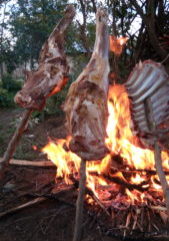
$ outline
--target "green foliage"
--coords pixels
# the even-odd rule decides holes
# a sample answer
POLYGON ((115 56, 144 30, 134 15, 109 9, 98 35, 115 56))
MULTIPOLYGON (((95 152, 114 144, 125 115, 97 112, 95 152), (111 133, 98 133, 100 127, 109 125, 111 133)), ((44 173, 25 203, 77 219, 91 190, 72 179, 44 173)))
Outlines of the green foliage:
POLYGON ((14 47, 14 51, 18 57, 19 64, 30 60, 31 68, 34 68, 34 63, 38 60, 39 52, 43 44, 48 37, 51 32, 58 21, 61 17, 67 1, 63 1, 59 0, 60 1, 46 0, 29 0, 31 1, 20 0, 14 9, 12 10, 10 18, 11 31, 13 38, 16 38, 16 42, 14 47))
POLYGON ((15 105, 13 100, 14 96, 14 93, 8 92, 7 90, 0 87, 0 107, 11 107, 15 105))
POLYGON ((16 92, 21 89, 21 82, 18 81, 13 79, 13 77, 9 74, 7 74, 3 76, 2 79, 2 88, 10 92, 16 92))
POLYGON ((3 76, 1 81, 0 84, 0 107, 14 107, 15 105, 14 101, 14 97, 17 91, 21 89, 21 82, 17 80, 13 79, 13 77, 9 74, 7 74, 3 76))

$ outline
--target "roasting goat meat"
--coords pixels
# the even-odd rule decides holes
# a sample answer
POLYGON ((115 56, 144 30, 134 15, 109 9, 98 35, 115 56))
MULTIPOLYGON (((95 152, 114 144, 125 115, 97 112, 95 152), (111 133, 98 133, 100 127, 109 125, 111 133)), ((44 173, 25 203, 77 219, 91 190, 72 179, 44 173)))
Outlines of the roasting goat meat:
POLYGON ((98 9, 96 16, 96 37, 95 42, 94 49, 93 53, 89 62, 85 68, 75 82, 73 82, 70 88, 65 102, 64 109, 66 113, 67 123, 68 128, 70 133, 72 137, 70 144, 70 149, 77 154, 82 158, 86 160, 95 160, 103 158, 108 151, 107 147, 105 146, 106 128, 108 115, 107 102, 108 84, 109 62, 108 58, 109 52, 109 39, 108 35, 107 22, 108 18, 107 13, 104 9, 98 9))
POLYGON ((28 108, 41 110, 45 106, 46 98, 56 93, 61 90, 61 89, 65 84, 68 78, 67 79, 69 69, 67 64, 66 57, 64 53, 64 35, 65 31, 70 24, 75 14, 75 10, 73 6, 69 5, 66 10, 64 16, 61 20, 57 25, 43 46, 40 53, 39 62, 39 66, 37 70, 31 72, 27 72, 26 79, 25 83, 21 91, 18 92, 15 97, 15 102, 24 108, 28 108))
POLYGON ((154 142, 154 137, 158 138, 159 142, 161 145, 162 149, 168 149, 168 143, 167 139, 169 138, 168 132, 169 134, 169 77, 163 66, 159 63, 149 60, 142 62, 138 63, 131 73, 125 85, 130 99, 131 99, 131 112, 134 125, 134 129, 142 142, 142 143, 148 147, 152 147, 154 142), (152 124, 156 128, 155 132, 152 132, 152 124))

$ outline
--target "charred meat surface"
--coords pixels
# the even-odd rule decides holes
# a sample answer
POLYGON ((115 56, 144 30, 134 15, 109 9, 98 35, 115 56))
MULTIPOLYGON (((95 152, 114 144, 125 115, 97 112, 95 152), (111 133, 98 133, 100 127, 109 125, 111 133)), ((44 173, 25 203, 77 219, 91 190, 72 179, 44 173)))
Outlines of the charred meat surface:
POLYGON ((107 25, 107 12, 103 9, 98 9, 96 16, 96 37, 95 41, 94 50, 90 60, 88 64, 82 72, 75 82, 73 82, 70 88, 65 102, 64 109, 66 113, 67 122, 68 130, 72 137, 70 144, 70 149, 77 154, 82 158, 88 160, 95 160, 103 158, 108 151, 107 147, 105 146, 106 130, 108 115, 107 100, 108 86, 109 60, 108 62, 109 52, 109 41, 107 25))
POLYGON ((68 77, 67 79, 69 69, 67 64, 66 57, 64 51, 64 35, 65 31, 71 22, 75 14, 75 10, 73 6, 69 5, 66 10, 64 16, 61 20, 57 25, 43 46, 40 53, 39 62, 39 66, 37 70, 31 72, 27 72, 26 76, 26 80, 22 90, 17 93, 15 97, 15 102, 21 106, 25 108, 29 108, 41 110, 45 106, 46 98, 60 91, 62 87, 66 84, 68 77))

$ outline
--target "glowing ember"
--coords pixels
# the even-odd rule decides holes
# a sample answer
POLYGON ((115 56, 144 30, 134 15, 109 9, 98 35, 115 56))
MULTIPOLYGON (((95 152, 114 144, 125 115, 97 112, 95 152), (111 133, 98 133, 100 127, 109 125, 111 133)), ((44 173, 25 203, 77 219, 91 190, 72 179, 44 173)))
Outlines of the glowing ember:
MULTIPOLYGON (((141 148, 138 139, 131 130, 131 126, 132 124, 129 107, 129 100, 126 91, 122 85, 116 85, 109 88, 109 101, 108 101, 109 117, 107 131, 108 136, 106 140, 106 144, 112 152, 101 161, 87 162, 87 186, 92 189, 98 197, 103 201, 106 196, 110 196, 104 191, 104 186, 109 190, 113 192, 114 199, 113 202, 120 200, 131 203, 139 203, 152 201, 155 202, 158 200, 162 201, 163 197, 162 190, 157 175, 151 175, 151 171, 154 171, 154 155, 152 150, 141 148), (115 156, 120 156, 124 162, 121 163, 113 158, 115 156), (133 186, 133 188, 126 186, 120 185, 128 183, 133 186), (122 172, 118 170, 120 167, 124 168, 122 172), (118 192, 122 191, 123 198, 118 192), (116 179, 119 182, 112 182, 116 179)), ((77 178, 77 176, 80 164, 80 159, 77 155, 73 153, 67 148, 71 137, 69 137, 65 140, 61 139, 54 142, 49 142, 42 150, 55 165, 57 168, 56 176, 64 178, 65 182, 68 184, 72 183, 71 178, 72 176, 77 178)), ((163 152, 162 155, 165 171, 169 170, 168 157, 167 153, 163 152)))

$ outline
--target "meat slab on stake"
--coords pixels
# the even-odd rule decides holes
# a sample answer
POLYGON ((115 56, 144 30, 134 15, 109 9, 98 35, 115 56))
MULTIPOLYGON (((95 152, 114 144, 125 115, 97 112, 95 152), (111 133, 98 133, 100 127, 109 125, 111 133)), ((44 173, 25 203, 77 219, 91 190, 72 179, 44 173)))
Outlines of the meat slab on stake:
POLYGON ((66 57, 64 51, 64 35, 67 28, 72 21, 75 15, 75 11, 74 7, 70 5, 67 8, 64 16, 57 25, 43 46, 40 53, 39 62, 39 66, 37 70, 27 73, 26 82, 23 87, 22 90, 17 93, 15 97, 15 102, 19 104, 20 106, 28 109, 23 115, 22 120, 19 125, 11 140, 5 153, 2 161, 0 164, 0 179, 2 180, 4 173, 6 167, 15 150, 16 145, 18 142, 23 132, 29 118, 33 110, 42 110, 45 105, 46 99, 50 96, 58 92, 65 85, 67 78, 69 69, 66 61, 66 57))
POLYGON ((155 164, 157 171, 163 190, 166 201, 167 210, 169 219, 169 188, 162 166, 161 153, 160 149, 166 150, 168 146, 167 140, 169 136, 169 84, 169 77, 163 66, 159 63, 154 62, 150 60, 138 64, 130 75, 128 80, 126 86, 129 96, 131 99, 131 111, 136 131, 139 137, 145 145, 150 148, 154 148, 155 152, 155 164))
POLYGON ((108 56, 109 50, 109 42, 107 26, 107 15, 104 10, 98 9, 96 17, 96 37, 93 54, 88 64, 77 79, 70 87, 66 100, 64 107, 66 114, 67 122, 67 126, 72 139, 70 143, 70 149, 78 155, 83 159, 90 160, 98 160, 104 157, 108 150, 105 144, 107 120, 108 120, 108 115, 107 100, 109 81, 108 82, 109 64, 109 60, 108 56))
MULTIPOLYGON (((157 217, 161 216, 161 220, 165 223, 166 217, 166 210, 161 193, 161 187, 155 176, 156 172, 153 168, 153 150, 155 149, 156 168, 167 200, 168 197, 168 185, 160 163, 161 155, 160 149, 168 149, 167 141, 168 133, 167 122, 169 111, 168 104, 169 100, 168 93, 169 85, 167 80, 168 76, 162 66, 152 61, 148 61, 137 65, 131 74, 126 84, 127 93, 123 85, 115 85, 109 88, 109 99, 108 103, 109 111, 109 120, 107 126, 107 118, 108 116, 107 105, 108 74, 109 70, 108 55, 109 41, 107 30, 107 18, 105 10, 99 9, 97 13, 96 41, 92 58, 77 80, 72 85, 69 91, 64 108, 67 116, 67 125, 72 138, 69 146, 72 151, 78 154, 78 157, 68 149, 64 148, 69 143, 65 140, 58 141, 57 146, 60 152, 54 149, 54 143, 52 143, 52 157, 48 156, 54 162, 53 158, 56 157, 57 161, 57 173, 58 177, 69 177, 73 180, 78 176, 77 174, 80 161, 79 155, 82 158, 80 172, 79 193, 77 203, 76 221, 74 237, 74 241, 80 240, 82 222, 83 202, 85 191, 86 169, 86 160, 91 160, 102 159, 102 162, 98 161, 94 162, 87 162, 87 182, 92 181, 96 188, 96 192, 101 204, 105 205, 112 218, 111 228, 113 233, 127 235, 133 235, 134 231, 146 232, 151 235, 150 230, 154 236, 154 230, 159 231, 162 227, 154 224, 160 223, 157 217), (149 150, 141 148, 137 137, 131 132, 130 125, 130 112, 134 123, 134 129, 144 146, 148 146, 149 150), (76 169, 64 176, 63 171, 63 164, 64 160, 66 164, 66 169, 76 169), (122 160, 121 164, 117 163, 115 160, 117 154, 122 160), (105 146, 106 128, 109 136, 105 146), (131 112, 129 110, 129 105, 128 94, 131 101, 131 112), (109 154, 108 147, 111 151, 112 155, 109 154)), ((68 69, 62 49, 62 42, 59 44, 62 39, 55 28, 54 35, 50 35, 49 39, 44 46, 41 52, 38 70, 32 73, 28 73, 27 80, 22 91, 17 94, 16 99, 23 107, 28 108, 21 123, 16 132, 3 159, 3 160, 9 160, 15 148, 14 144, 18 140, 33 109, 43 109, 47 97, 58 91, 64 84, 68 69), (42 78, 42 83, 40 80, 40 75, 42 78), (59 66, 58 70, 55 65, 59 66)), ((74 15, 74 9, 69 7, 65 16, 59 24, 58 30, 62 36, 63 32, 60 24, 69 24, 74 15)), ((166 152, 167 157, 163 157, 163 161, 168 161, 168 156, 166 152)), ((168 163, 165 172, 168 176, 168 163)), ((48 154, 46 146, 43 151, 48 154)))
POLYGON ((64 107, 66 114, 68 130, 72 138, 69 146, 72 151, 82 158, 81 162, 79 192, 77 203, 76 218, 74 238, 73 241, 79 241, 81 234, 82 217, 83 207, 83 201, 85 192, 86 172, 86 160, 95 160, 103 158, 108 152, 108 150, 105 144, 106 133, 106 129, 108 117, 107 99, 109 80, 108 82, 109 66, 109 41, 107 25, 108 16, 106 11, 102 9, 98 9, 96 16, 96 36, 93 54, 88 64, 77 79, 71 86, 68 93, 64 107))
POLYGON ((29 108, 39 110, 43 109, 47 98, 52 95, 60 91, 62 87, 66 84, 68 77, 69 68, 67 64, 66 57, 64 51, 64 34, 66 30, 71 22, 75 14, 75 10, 74 10, 73 6, 68 6, 65 12, 64 16, 54 29, 45 43, 42 48, 39 59, 39 66, 37 70, 31 72, 27 72, 26 81, 21 91, 18 92, 15 97, 15 102, 24 108, 29 108))

